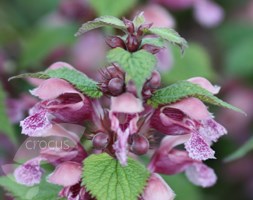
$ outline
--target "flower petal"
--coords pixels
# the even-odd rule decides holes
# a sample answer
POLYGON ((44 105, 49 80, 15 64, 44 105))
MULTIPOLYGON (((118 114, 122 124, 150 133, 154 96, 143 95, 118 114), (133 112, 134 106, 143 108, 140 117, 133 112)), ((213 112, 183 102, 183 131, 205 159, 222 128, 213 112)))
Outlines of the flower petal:
POLYGON ((111 111, 113 112, 126 113, 130 113, 132 114, 142 112, 144 109, 142 103, 142 101, 134 96, 133 94, 129 93, 125 93, 121 95, 116 97, 111 97, 111 111))
POLYGON ((43 172, 41 168, 40 167, 41 158, 37 158, 30 160, 18 167, 14 172, 14 176, 17 182, 20 184, 28 186, 33 186, 40 183, 43 172))
POLYGON ((30 91, 32 95, 36 96, 43 100, 48 100, 56 98, 61 95, 67 93, 76 93, 81 94, 76 90, 74 89, 72 85, 70 85, 67 81, 57 78, 51 78, 44 81, 36 88, 30 91))
POLYGON ((60 68, 64 68, 65 67, 70 69, 74 69, 74 67, 67 63, 63 62, 57 62, 53 64, 49 66, 50 67, 46 70, 55 70, 60 68))
POLYGON ((216 183, 217 179, 217 177, 213 169, 209 168, 209 167, 202 163, 195 163, 186 169, 186 175, 187 177, 193 184, 204 187, 208 187, 212 186, 216 183))
POLYGON ((121 164, 121 165, 126 166, 127 164, 128 145, 128 139, 130 134, 129 129, 127 129, 123 132, 120 128, 117 132, 117 139, 115 143, 114 142, 113 147, 115 151, 115 153, 117 158, 121 164))
POLYGON ((152 174, 146 187, 143 194, 142 195, 143 200, 173 200, 175 197, 175 195, 173 191, 168 185, 162 178, 162 177, 157 174, 152 174))
POLYGON ((187 81, 197 84, 203 88, 214 94, 218 94, 220 90, 220 87, 215 85, 216 86, 214 86, 206 79, 202 77, 193 77, 195 78, 191 78, 187 80, 187 81))
POLYGON ((202 137, 199 133, 195 132, 194 131, 191 135, 190 139, 185 143, 185 147, 189 154, 189 155, 192 159, 201 160, 213 159, 215 158, 214 155, 215 152, 211 149, 209 145, 202 137))
POLYGON ((169 175, 179 173, 185 170, 188 166, 194 162, 193 159, 189 158, 188 153, 184 151, 178 150, 174 150, 173 148, 178 145, 182 144, 189 140, 190 136, 190 134, 186 135, 174 136, 167 136, 163 139, 159 148, 155 153, 152 158, 150 164, 148 165, 148 169, 152 172, 160 173, 169 175))
POLYGON ((211 143, 211 142, 215 142, 222 136, 227 133, 227 130, 221 125, 214 120, 210 118, 211 119, 201 121, 201 125, 199 129, 199 133, 205 138, 205 140, 211 143))
POLYGON ((82 168, 81 164, 75 162, 67 161, 69 162, 65 162, 57 166, 53 173, 48 176, 48 182, 66 187, 69 186, 75 185, 76 184, 80 181, 82 172, 82 168))
POLYGON ((169 105, 169 107, 175 108, 180 110, 186 114, 186 115, 195 120, 201 120, 208 119, 210 118, 210 114, 207 109, 207 108, 199 99, 191 97, 192 98, 187 98, 180 101, 176 103, 169 105))
POLYGON ((34 114, 29 116, 19 123, 22 128, 22 133, 29 136, 38 137, 42 136, 44 132, 45 132, 51 128, 52 126, 50 118, 49 120, 49 115, 46 110, 40 109, 42 110, 39 110, 35 113, 34 114))
POLYGON ((160 109, 156 110, 152 117, 150 121, 152 127, 159 131, 160 132, 169 135, 179 135, 183 134, 190 133, 190 128, 185 123, 188 117, 180 110, 178 109, 168 107, 170 106, 165 106, 160 109))

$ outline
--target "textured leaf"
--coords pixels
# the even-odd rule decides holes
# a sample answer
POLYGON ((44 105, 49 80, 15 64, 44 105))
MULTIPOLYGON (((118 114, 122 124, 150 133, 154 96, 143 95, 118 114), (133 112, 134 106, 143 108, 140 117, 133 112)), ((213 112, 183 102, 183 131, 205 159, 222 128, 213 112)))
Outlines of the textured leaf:
POLYGON ((94 98, 98 98, 102 96, 102 93, 99 88, 96 82, 87 77, 86 75, 76 70, 67 68, 63 66, 63 68, 56 69, 52 70, 47 70, 44 72, 32 73, 22 74, 11 78, 10 80, 14 78, 27 78, 29 77, 43 79, 54 78, 58 78, 63 79, 67 81, 73 85, 76 89, 90 97, 94 98))
POLYGON ((241 158, 245 156, 248 153, 253 150, 253 136, 252 138, 248 140, 245 144, 236 151, 226 158, 225 159, 226 162, 230 162, 241 158))
POLYGON ((123 22, 119 19, 115 17, 111 16, 104 16, 97 18, 92 21, 88 21, 87 23, 84 23, 75 35, 76 36, 78 36, 87 32, 94 29, 106 26, 112 27, 124 31, 126 30, 126 28, 123 22))
POLYGON ((4 176, 0 177, 0 186, 2 187, 14 197, 15 197, 15 200, 30 200, 34 199, 39 200, 55 200, 58 198, 58 194, 61 188, 62 187, 48 183, 44 180, 38 185, 31 187, 27 187, 23 185, 21 185, 15 182, 15 180, 13 176, 9 175, 10 176, 4 176))
POLYGON ((156 91, 152 97, 147 102, 155 107, 157 107, 160 105, 170 104, 178 101, 185 98, 190 97, 195 97, 203 101, 204 102, 223 107, 239 112, 244 113, 243 111, 221 100, 208 91, 197 85, 187 81, 181 81, 169 86, 156 91))
POLYGON ((125 167, 121 166, 119 162, 107 154, 103 153, 98 155, 92 155, 86 159, 85 159, 84 163, 83 180, 83 184, 92 195, 98 200, 137 200, 138 197, 142 192, 146 184, 149 177, 149 172, 140 164, 136 161, 130 158, 128 160, 128 165, 125 167))
POLYGON ((162 47, 160 48, 167 46, 164 44, 164 40, 160 38, 144 38, 142 41, 142 45, 147 44, 153 45, 158 47, 162 47))
POLYGON ((89 3, 96 12, 98 16, 109 15, 117 17, 120 17, 127 13, 128 11, 132 9, 137 2, 137 0, 116 0, 118 1, 112 0, 102 0, 104 1, 98 0, 89 0, 89 3))
POLYGON ((187 46, 187 43, 185 39, 180 36, 175 30, 167 28, 151 28, 145 31, 147 32, 145 33, 150 34, 156 35, 158 36, 165 40, 177 45, 181 48, 182 51, 182 53, 187 46))
POLYGON ((121 48, 116 48, 111 50, 110 50, 107 56, 109 62, 116 63, 126 72, 129 78, 135 82, 138 92, 139 96, 141 93, 142 87, 145 82, 147 78, 149 78, 152 72, 152 71, 156 64, 156 59, 154 55, 144 50, 142 50, 132 53, 128 52, 121 48))
POLYGON ((7 114, 6 103, 5 105, 6 100, 6 96, 1 84, 0 82, 0 120, 1 124, 0 129, 0 133, 5 134, 9 137, 14 144, 17 144, 17 139, 15 135, 15 133, 13 127, 10 122, 7 114))

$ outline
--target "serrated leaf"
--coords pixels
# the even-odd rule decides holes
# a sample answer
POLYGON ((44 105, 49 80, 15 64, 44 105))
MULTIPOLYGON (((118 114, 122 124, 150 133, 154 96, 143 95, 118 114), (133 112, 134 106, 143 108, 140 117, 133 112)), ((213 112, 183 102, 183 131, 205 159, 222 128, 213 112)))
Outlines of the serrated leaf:
POLYGON ((253 137, 251 138, 241 147, 236 151, 226 158, 225 157, 225 162, 229 162, 239 159, 243 157, 248 153, 253 150, 253 137))
POLYGON ((118 161, 107 154, 103 153, 98 155, 92 155, 86 159, 85 159, 84 163, 83 180, 83 184, 90 193, 98 200, 137 200, 139 195, 141 194, 146 184, 150 174, 148 170, 142 165, 136 161, 131 158, 128 159, 128 165, 124 167, 120 165, 118 161))
POLYGON ((89 3, 93 9, 94 9, 98 16, 109 15, 117 17, 121 17, 134 7, 137 2, 137 0, 116 0, 118 1, 112 0, 102 0, 104 1, 98 0, 89 0, 89 3))
POLYGON ((142 89, 143 84, 145 83, 146 79, 150 77, 152 71, 156 64, 156 57, 152 54, 144 50, 136 51, 138 52, 131 53, 121 48, 116 48, 111 50, 110 50, 107 56, 108 61, 112 63, 117 63, 127 74, 129 78, 135 82, 139 96, 140 96, 142 89))
POLYGON ((14 177, 11 175, 8 176, 4 176, 0 177, 0 186, 4 188, 11 196, 15 197, 15 200, 30 200, 34 199, 39 200, 54 200, 58 199, 58 194, 62 187, 48 183, 44 180, 38 185, 36 185, 32 187, 27 187, 23 185, 16 183, 14 177))
POLYGON ((185 39, 180 36, 175 30, 168 28, 158 28, 154 27, 156 28, 151 28, 147 30, 146 29, 146 34, 152 34, 160 37, 165 40, 177 45, 181 48, 182 51, 182 53, 187 46, 187 43, 185 39))
POLYGON ((204 102, 219 106, 220 106, 245 114, 243 111, 225 102, 218 98, 208 91, 196 84, 186 81, 180 81, 176 83, 164 88, 157 90, 154 94, 147 102, 155 107, 157 107, 160 105, 171 104, 188 97, 194 97, 199 99, 204 102))
POLYGON ((89 78, 84 74, 74 69, 70 69, 66 67, 63 66, 62 68, 50 70, 46 70, 45 72, 31 73, 23 74, 10 78, 10 80, 16 78, 27 78, 29 77, 41 79, 58 78, 63 79, 69 82, 70 83, 77 89, 81 92, 90 97, 94 98, 98 98, 102 96, 102 93, 99 88, 96 82, 89 78))
POLYGON ((142 43, 141 45, 149 44, 152 45, 163 48, 163 47, 167 46, 164 44, 164 40, 160 38, 144 38, 142 39, 142 43))
POLYGON ((9 118, 7 114, 7 107, 5 103, 6 101, 6 95, 2 87, 1 82, 0 84, 0 120, 1 124, 0 129, 0 133, 5 134, 9 137, 14 144, 17 144, 17 136, 16 138, 14 129, 9 120, 9 118))
POLYGON ((98 18, 97 18, 92 21, 87 21, 89 22, 84 23, 75 35, 76 36, 80 36, 80 35, 85 33, 91 30, 102 27, 107 26, 122 30, 122 31, 126 31, 126 29, 125 25, 122 20, 119 19, 115 17, 111 16, 102 16, 98 18))

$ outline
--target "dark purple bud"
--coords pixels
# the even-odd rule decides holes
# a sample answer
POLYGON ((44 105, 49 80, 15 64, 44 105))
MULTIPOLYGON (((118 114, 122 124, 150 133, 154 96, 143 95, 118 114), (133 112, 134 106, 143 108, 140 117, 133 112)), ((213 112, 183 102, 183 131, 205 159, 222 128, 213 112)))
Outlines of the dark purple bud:
POLYGON ((135 32, 135 28, 133 22, 125 18, 123 18, 123 21, 127 28, 127 31, 131 34, 133 34, 135 32))
POLYGON ((152 23, 146 23, 148 24, 143 24, 138 27, 137 34, 138 36, 142 36, 145 30, 147 30, 154 24, 152 23))
POLYGON ((153 71, 151 77, 149 81, 149 85, 152 89, 156 89, 160 87, 161 83, 161 77, 159 72, 157 71, 153 71))
POLYGON ((149 44, 145 44, 141 47, 144 51, 145 50, 153 54, 155 54, 159 52, 162 48, 154 45, 149 44))
POLYGON ((140 41, 138 37, 134 35, 128 35, 127 39, 126 40, 126 44, 128 51, 132 52, 137 51, 140 45, 140 41))
POLYGON ((109 138, 108 135, 102 132, 100 132, 96 134, 93 138, 92 143, 94 148, 98 150, 101 150, 107 147, 109 138))
POLYGON ((120 37, 114 36, 109 36, 111 37, 107 37, 105 41, 106 41, 107 45, 111 47, 111 48, 115 48, 119 47, 125 49, 126 49, 126 46, 124 42, 120 37))
POLYGON ((109 73, 112 78, 117 78, 115 77, 119 78, 124 79, 124 72, 118 67, 114 65, 107 67, 106 69, 108 73, 109 73))
POLYGON ((146 137, 143 137, 145 136, 135 134, 134 136, 133 134, 132 143, 130 149, 133 153, 139 155, 143 155, 147 153, 149 149, 149 142, 146 137))
POLYGON ((119 78, 114 78, 110 80, 108 84, 108 89, 111 95, 116 96, 117 96, 123 93, 124 91, 124 80, 119 78))

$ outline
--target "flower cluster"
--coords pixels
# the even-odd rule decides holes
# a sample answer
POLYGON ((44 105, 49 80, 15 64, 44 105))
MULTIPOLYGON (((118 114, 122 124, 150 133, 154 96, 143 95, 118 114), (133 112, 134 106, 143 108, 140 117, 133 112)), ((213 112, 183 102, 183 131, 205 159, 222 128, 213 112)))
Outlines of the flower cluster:
MULTIPOLYGON (((41 79, 37 82, 37 87, 30 93, 41 100, 30 111, 28 117, 21 121, 22 133, 32 137, 40 137, 55 136, 69 138, 75 145, 68 149, 50 148, 41 150, 39 156, 28 161, 15 170, 14 175, 18 183, 30 186, 40 183, 44 171, 40 166, 41 162, 47 162, 55 166, 55 170, 46 178, 48 182, 59 185, 63 187, 59 194, 60 197, 65 197, 69 200, 86 200, 97 199, 95 194, 83 184, 83 163, 92 154, 106 153, 117 160, 122 167, 128 166, 128 156, 137 159, 141 155, 148 155, 153 154, 147 168, 150 174, 143 192, 137 197, 141 200, 165 200, 174 199, 175 194, 159 174, 170 175, 185 172, 188 178, 193 184, 205 187, 209 187, 215 184, 217 178, 213 170, 202 162, 208 159, 215 159, 215 152, 210 146, 223 135, 227 133, 226 129, 214 120, 214 116, 209 112, 207 106, 195 95, 186 95, 168 103, 153 106, 148 102, 161 86, 161 76, 156 70, 151 71, 150 76, 145 80, 140 93, 134 81, 130 80, 128 74, 119 63, 113 63, 108 67, 101 70, 101 81, 97 84, 99 92, 103 94, 100 99, 94 99, 89 95, 90 87, 84 93, 80 88, 82 81, 74 81, 74 79, 88 78, 85 74, 76 71, 73 67, 66 63, 58 62, 49 67, 44 74, 31 77, 41 79), (61 123, 82 125, 86 128, 84 135, 86 139, 91 141, 92 149, 85 149, 83 144, 75 133, 66 129, 61 123), (67 74, 52 76, 52 70, 62 70, 78 73, 78 77, 66 78, 67 74), (184 149, 178 147, 184 144, 184 149), (48 72, 51 76, 44 76, 48 72)), ((112 36, 105 41, 112 48, 121 48, 128 52, 147 51, 152 56, 162 48, 149 44, 143 44, 142 40, 151 25, 143 23, 138 26, 131 21, 124 19, 124 23, 126 27, 126 37, 112 36)), ((211 95, 219 92, 220 88, 212 85, 206 78, 196 77, 186 81, 211 95)), ((136 64, 136 68, 142 68, 136 64)))

